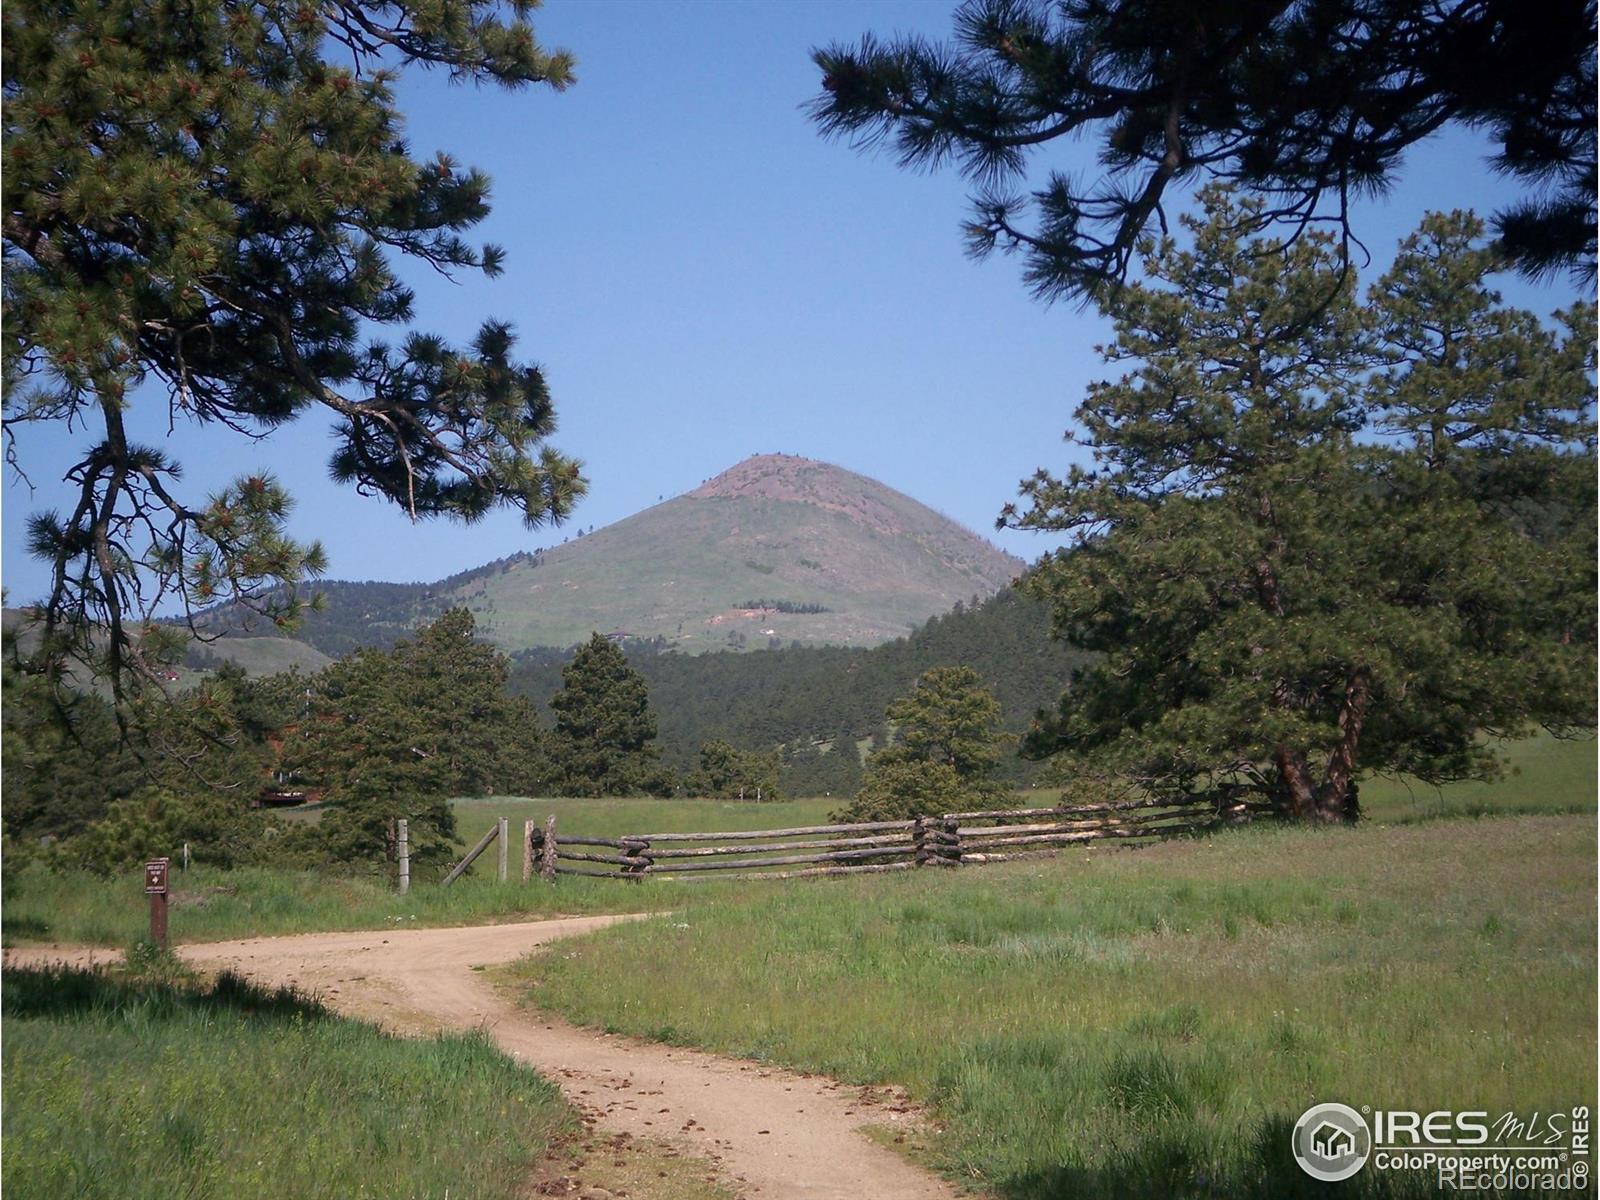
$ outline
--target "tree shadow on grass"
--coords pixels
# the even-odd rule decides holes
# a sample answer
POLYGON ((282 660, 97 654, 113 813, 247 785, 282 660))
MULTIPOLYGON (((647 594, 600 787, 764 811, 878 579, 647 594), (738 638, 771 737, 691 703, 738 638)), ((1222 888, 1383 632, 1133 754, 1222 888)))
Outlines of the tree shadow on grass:
POLYGON ((36 966, 8 967, 0 978, 0 1001, 8 1018, 70 1019, 81 1016, 136 1016, 159 1019, 188 1013, 229 1012, 273 1021, 320 1020, 331 1015, 321 1002, 288 987, 269 989, 254 984, 229 971, 208 982, 128 977, 100 967, 82 968, 55 963, 36 966))
POLYGON ((0 940, 8 944, 14 938, 35 939, 42 939, 49 935, 50 929, 49 923, 40 918, 31 916, 18 917, 14 916, 0 916, 0 940))

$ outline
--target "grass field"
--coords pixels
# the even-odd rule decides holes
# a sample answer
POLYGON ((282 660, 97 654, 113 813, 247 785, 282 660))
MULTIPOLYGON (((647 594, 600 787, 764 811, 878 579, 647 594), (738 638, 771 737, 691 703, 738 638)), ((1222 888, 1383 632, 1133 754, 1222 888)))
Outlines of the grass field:
MULTIPOLYGON (((1595 820, 1559 814, 1324 830, 1259 828, 1126 853, 1086 853, 970 871, 799 883, 604 932, 520 967, 530 1001, 590 1025, 827 1073, 850 1081, 906 1083, 948 1127, 932 1150, 943 1171, 1009 1198, 1147 1196, 1273 1197, 1321 1194, 1289 1159, 1288 1128, 1310 1103, 1336 1099, 1355 1106, 1545 1111, 1595 1101, 1595 820)), ((1365 1172, 1340 1195, 1437 1195, 1433 1181, 1365 1172)))
MULTIPOLYGON (((392 884, 375 878, 349 878, 308 872, 253 868, 226 871, 202 867, 172 873, 171 937, 179 941, 213 941, 252 936, 329 930, 477 924, 560 915, 637 909, 641 903, 639 890, 603 880, 563 879, 559 888, 495 883, 491 873, 465 878, 447 889, 419 881, 407 897, 398 896, 392 884)), ((7 874, 0 924, 7 945, 59 942, 125 947, 147 933, 148 913, 140 875, 104 880, 80 871, 52 872, 35 868, 7 874)))
MULTIPOLYGON (((1516 771, 1496 783, 1425 791, 1376 780, 1362 788, 1369 821, 1354 829, 1258 827, 1131 851, 1088 849, 1037 862, 869 878, 701 886, 562 878, 557 887, 494 883, 491 858, 450 890, 420 881, 404 900, 384 881, 265 870, 175 872, 173 935, 183 941, 344 928, 473 923, 566 913, 671 907, 673 918, 612 929, 516 969, 529 1001, 592 1025, 822 1071, 850 1081, 905 1083, 944 1124, 923 1151, 941 1171, 1008 1200, 1119 1196, 1266 1197, 1319 1195, 1287 1157, 1288 1126, 1314 1100, 1392 1107, 1547 1110, 1595 1100, 1595 746, 1538 739, 1511 748, 1516 771)), ((247 989, 6 972, 5 1183, 37 1196, 443 1196, 527 1194, 531 1158, 571 1126, 552 1090, 477 1040, 407 1043, 247 989), (451 1093, 447 1112, 428 1093, 451 1093)), ((824 820, 832 801, 771 803, 485 799, 458 802, 461 839, 472 842, 502 814, 514 825, 554 813, 563 832, 605 834, 798 826, 824 820)), ((140 881, 28 870, 6 873, 4 938, 129 945, 146 927, 140 881)), ((550 1180, 578 1167, 594 1182, 662 1200, 716 1195, 699 1174, 668 1158, 616 1153, 575 1137, 539 1169, 550 1180)), ((1364 1197, 1435 1196, 1433 1182, 1365 1172, 1339 1192, 1364 1197)))
POLYGON ((502 815, 511 821, 515 836, 520 839, 523 821, 533 819, 542 826, 547 816, 556 815, 558 834, 602 836, 716 830, 730 831, 792 827, 827 823, 829 812, 841 806, 838 799, 806 799, 768 803, 704 800, 598 799, 536 799, 512 797, 456 800, 459 835, 466 844, 474 841, 502 815))
POLYGON ((1544 735, 1501 744, 1507 767, 1501 778, 1488 782, 1462 782, 1435 788, 1404 779, 1382 778, 1365 781, 1361 786, 1361 802, 1366 816, 1374 821, 1398 823, 1453 817, 1563 812, 1592 813, 1596 812, 1597 748, 1593 736, 1563 741, 1544 735))
MULTIPOLYGON (((691 887, 663 880, 629 888, 612 881, 564 877, 556 888, 519 884, 522 822, 557 815, 558 832, 595 835, 791 827, 824 822, 837 800, 811 799, 761 804, 713 801, 531 799, 494 797, 457 801, 458 832, 464 849, 503 815, 512 822, 511 883, 501 887, 493 879, 494 851, 484 854, 461 881, 446 890, 419 878, 408 897, 397 896, 388 880, 258 868, 223 871, 199 865, 187 873, 174 872, 173 936, 180 940, 219 940, 263 934, 395 926, 468 924, 570 914, 721 903, 729 896, 757 895, 774 884, 697 883, 691 887)), ((1434 791, 1378 779, 1363 786, 1363 803, 1374 825, 1502 813, 1571 813, 1594 810, 1594 743, 1538 738, 1511 746, 1512 772, 1492 784, 1461 784, 1434 791)), ((0 914, 0 934, 8 945, 49 940, 126 947, 146 930, 146 907, 137 873, 109 882, 83 872, 8 871, 0 914)), ((1024 796, 1024 803, 1050 803, 1052 792, 1024 796)))
MULTIPOLYGON (((1540 813, 1580 813, 1596 809, 1596 741, 1590 737, 1562 741, 1544 734, 1503 744, 1506 772, 1495 781, 1457 783, 1436 787, 1401 778, 1372 778, 1361 784, 1361 800, 1366 818, 1379 823, 1398 823, 1454 817, 1540 813)), ((605 835, 718 829, 735 830, 825 823, 840 799, 803 799, 766 804, 713 801, 597 800, 552 800, 494 797, 456 802, 462 839, 472 842, 500 816, 507 816, 519 830, 523 820, 557 815, 558 829, 572 833, 605 835)), ((1050 804, 1058 794, 1050 788, 1019 794, 1019 802, 1030 806, 1050 804)))
POLYGON ((331 1015, 290 993, 266 993, 227 976, 208 986, 185 980, 142 980, 77 970, 8 969, 4 975, 4 1185, 18 1197, 134 1200, 311 1198, 516 1197, 554 1138, 573 1135, 577 1122, 554 1086, 504 1056, 481 1035, 406 1041, 331 1015))
MULTIPOLYGON (((564 876, 558 886, 520 884, 522 823, 557 813, 559 831, 572 834, 756 828, 822 821, 831 800, 756 805, 707 801, 602 800, 537 800, 495 798, 457 803, 461 844, 473 843, 503 815, 512 820, 511 883, 497 884, 493 849, 485 852, 462 879, 448 888, 418 879, 408 897, 398 897, 391 882, 375 876, 345 877, 268 868, 214 869, 201 865, 172 874, 171 936, 180 941, 215 941, 249 936, 325 930, 472 924, 608 911, 637 911, 660 903, 667 888, 673 904, 708 902, 738 887, 732 884, 699 885, 690 892, 670 884, 657 888, 626 887, 614 881, 564 876)), ((146 933, 148 916, 139 873, 108 881, 84 872, 31 869, 7 873, 0 927, 6 945, 51 941, 126 947, 146 933)))

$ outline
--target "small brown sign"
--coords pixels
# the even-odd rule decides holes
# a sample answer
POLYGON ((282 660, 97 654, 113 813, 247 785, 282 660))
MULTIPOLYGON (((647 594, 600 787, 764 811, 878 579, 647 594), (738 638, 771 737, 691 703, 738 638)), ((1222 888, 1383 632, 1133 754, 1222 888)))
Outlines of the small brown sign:
POLYGON ((148 894, 159 894, 164 895, 168 893, 168 875, 170 862, 169 858, 163 858, 147 861, 145 865, 145 884, 144 891, 148 894))

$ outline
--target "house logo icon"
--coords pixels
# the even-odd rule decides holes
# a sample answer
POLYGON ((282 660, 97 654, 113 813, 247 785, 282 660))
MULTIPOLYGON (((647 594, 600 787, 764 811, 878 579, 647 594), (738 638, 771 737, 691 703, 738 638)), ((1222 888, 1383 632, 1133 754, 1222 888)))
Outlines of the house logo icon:
POLYGON ((1372 1150, 1372 1139, 1369 1127, 1361 1114, 1348 1106, 1337 1103, 1322 1103, 1309 1108, 1298 1120, 1293 1130, 1293 1154, 1300 1167, 1313 1178, 1329 1182, 1337 1182, 1353 1176, 1366 1162, 1372 1150))
POLYGON ((1311 1133, 1312 1148, 1325 1159, 1341 1159, 1356 1152, 1354 1135, 1344 1128, 1329 1121, 1325 1121, 1311 1133))

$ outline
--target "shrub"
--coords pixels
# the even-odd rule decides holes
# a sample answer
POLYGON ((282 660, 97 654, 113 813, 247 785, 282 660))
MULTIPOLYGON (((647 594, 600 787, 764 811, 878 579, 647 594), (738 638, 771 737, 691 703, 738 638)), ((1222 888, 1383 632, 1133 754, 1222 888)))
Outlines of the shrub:
POLYGON ((965 809, 1002 807, 1008 800, 1008 791, 993 778, 1006 737, 997 731, 1001 708, 975 671, 965 667, 938 667, 924 673, 910 692, 889 705, 886 716, 897 725, 897 742, 874 753, 868 761, 865 779, 853 803, 833 815, 840 821, 900 820, 965 809))
POLYGON ((196 857, 212 865, 229 867, 259 860, 271 817, 246 807, 237 795, 214 793, 180 793, 166 788, 147 787, 110 804, 103 819, 91 825, 86 832, 60 845, 59 860, 102 874, 110 875, 155 857, 176 857, 186 841, 196 857))
POLYGON ((970 797, 959 774, 947 764, 914 758, 892 758, 885 761, 879 754, 869 766, 863 785, 852 803, 831 815, 837 822, 857 822, 902 820, 961 809, 970 797))
POLYGON ((410 859, 413 873, 418 879, 443 870, 457 857, 455 812, 447 800, 437 797, 361 795, 327 807, 320 821, 288 831, 273 852, 274 862, 308 868, 387 872, 397 853, 393 838, 395 820, 407 818, 410 859))
POLYGON ((703 798, 775 801, 780 799, 778 777, 781 756, 775 751, 766 753, 741 750, 720 739, 701 744, 699 769, 685 779, 685 787, 690 795, 703 798))

